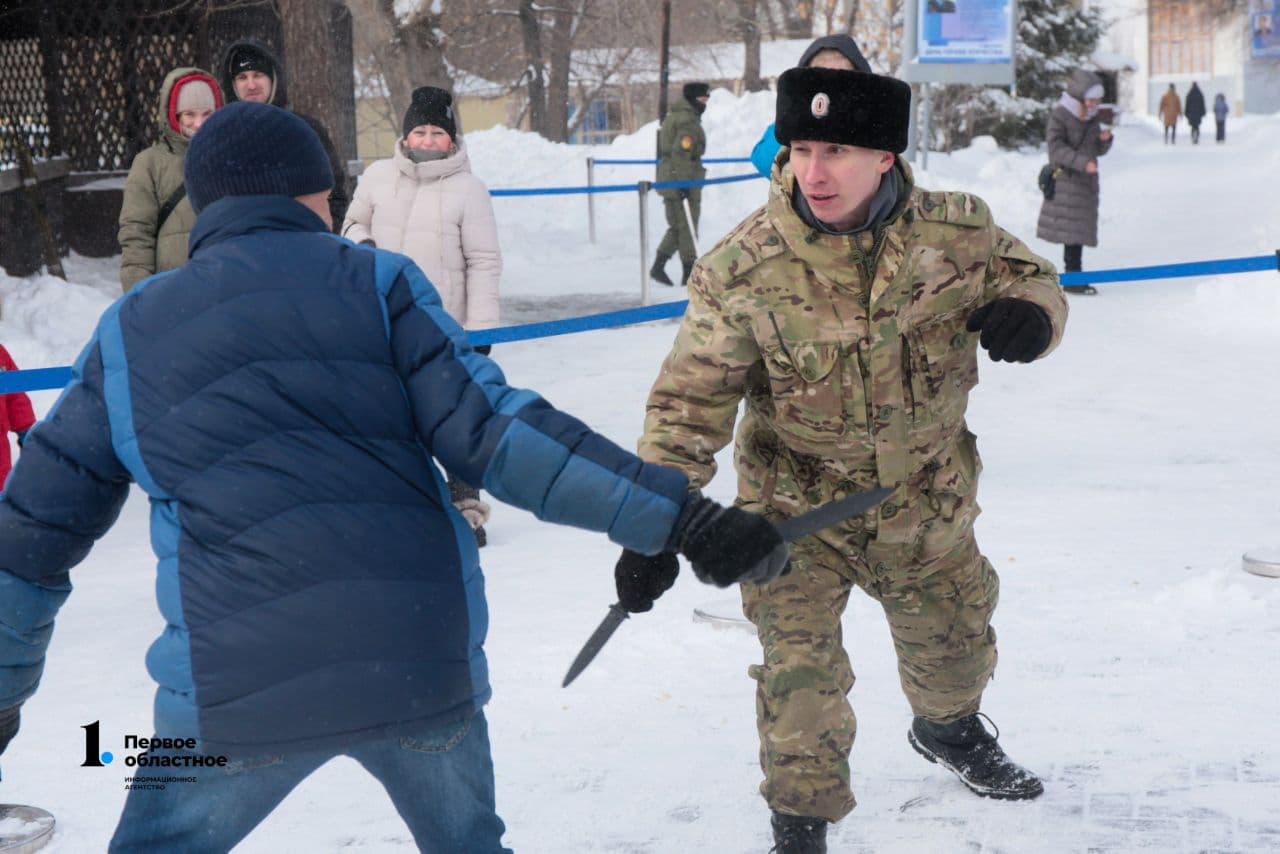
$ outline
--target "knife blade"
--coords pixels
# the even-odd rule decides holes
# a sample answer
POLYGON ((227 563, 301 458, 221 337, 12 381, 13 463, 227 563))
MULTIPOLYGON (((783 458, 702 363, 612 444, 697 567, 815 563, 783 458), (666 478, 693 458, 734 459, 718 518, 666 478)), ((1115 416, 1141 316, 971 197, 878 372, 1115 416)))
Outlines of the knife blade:
POLYGON ((878 505, 895 492, 894 488, 881 487, 867 491, 855 493, 775 524, 778 531, 784 541, 790 542, 832 526, 852 517, 859 516, 878 505))
MULTIPOLYGON (((877 506, 896 490, 883 487, 856 493, 774 524, 784 541, 790 542, 829 527, 849 518, 860 515, 877 506)), ((609 612, 589 638, 572 663, 562 683, 562 687, 566 687, 573 682, 598 654, 610 638, 630 615, 619 602, 609 606, 609 612)))
POLYGON ((562 687, 567 687, 587 666, 595 657, 615 631, 629 616, 628 612, 622 607, 621 603, 614 603, 609 608, 609 612, 587 641, 571 665, 562 683, 562 687))

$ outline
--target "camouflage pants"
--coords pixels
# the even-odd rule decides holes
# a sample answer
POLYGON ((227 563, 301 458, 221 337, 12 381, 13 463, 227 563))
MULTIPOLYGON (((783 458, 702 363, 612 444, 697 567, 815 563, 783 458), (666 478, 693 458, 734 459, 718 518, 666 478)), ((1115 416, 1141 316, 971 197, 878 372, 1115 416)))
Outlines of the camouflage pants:
MULTIPOLYGON (((914 714, 945 723, 975 712, 996 664, 995 632, 989 623, 998 598, 998 579, 991 564, 980 554, 973 535, 977 462, 970 436, 967 446, 942 455, 941 467, 922 472, 906 487, 908 511, 919 517, 918 536, 909 544, 876 542, 874 514, 792 544, 791 572, 769 585, 742 585, 744 613, 757 626, 765 661, 748 669, 757 684, 757 714, 763 782, 760 789, 770 807, 781 812, 838 821, 850 812, 855 803, 850 780, 849 756, 856 733, 856 718, 847 697, 855 678, 842 638, 841 618, 854 585, 881 603, 888 621, 898 661, 900 682, 914 714)), ((793 496, 811 495, 817 486, 825 501, 837 496, 837 481, 819 476, 818 483, 787 465, 771 468, 778 475, 769 488, 772 511, 799 512, 785 506, 793 496)))
MULTIPOLYGON (((668 227, 657 249, 657 258, 667 259, 677 252, 682 260, 691 263, 696 260, 697 254, 693 234, 690 230, 682 199, 678 195, 674 198, 664 197, 664 210, 668 227)), ((686 191, 689 197, 689 210, 695 230, 700 216, 700 188, 691 188, 686 191)))

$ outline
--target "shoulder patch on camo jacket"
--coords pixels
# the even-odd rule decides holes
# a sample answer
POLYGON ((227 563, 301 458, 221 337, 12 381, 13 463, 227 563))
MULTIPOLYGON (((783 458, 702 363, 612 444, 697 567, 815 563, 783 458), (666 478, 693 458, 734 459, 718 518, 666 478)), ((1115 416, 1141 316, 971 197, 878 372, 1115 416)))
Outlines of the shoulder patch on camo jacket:
POLYGON ((937 222, 944 222, 960 226, 978 228, 987 226, 990 222, 990 211, 985 202, 977 196, 962 192, 936 191, 918 191, 917 210, 920 217, 925 220, 937 222))
POLYGON ((700 264, 716 275, 730 278, 739 276, 758 266, 766 260, 787 251, 787 245, 769 220, 766 207, 761 207, 746 218, 734 229, 726 235, 700 259, 700 264))

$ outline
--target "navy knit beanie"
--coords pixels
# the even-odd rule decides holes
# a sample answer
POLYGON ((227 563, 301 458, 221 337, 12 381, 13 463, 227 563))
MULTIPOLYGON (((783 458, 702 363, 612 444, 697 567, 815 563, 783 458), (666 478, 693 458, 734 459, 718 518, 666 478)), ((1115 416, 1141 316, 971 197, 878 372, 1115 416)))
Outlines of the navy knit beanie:
POLYGON ((279 107, 252 102, 237 101, 214 112, 195 135, 188 147, 184 164, 184 183, 193 208, 197 214, 210 204, 226 196, 261 195, 280 195, 294 197, 330 190, 334 185, 334 178, 325 149, 315 132, 299 117, 279 107))

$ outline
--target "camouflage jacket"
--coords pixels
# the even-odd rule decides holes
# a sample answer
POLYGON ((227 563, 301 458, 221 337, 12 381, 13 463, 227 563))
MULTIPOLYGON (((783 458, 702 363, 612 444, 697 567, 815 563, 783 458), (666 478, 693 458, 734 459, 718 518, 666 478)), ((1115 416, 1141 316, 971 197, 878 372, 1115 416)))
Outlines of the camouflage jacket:
POLYGON ((705 485, 715 473, 714 454, 729 442, 740 400, 746 401, 736 449, 742 501, 758 499, 744 470, 765 446, 817 464, 834 479, 902 486, 961 436, 969 390, 976 385, 978 336, 965 330, 966 317, 976 308, 999 297, 1023 298, 1045 309, 1053 328, 1049 351, 1059 344, 1068 311, 1053 266, 993 222, 987 205, 977 197, 962 192, 928 192, 915 187, 907 164, 896 163, 907 181, 898 205, 882 227, 849 235, 825 235, 805 224, 789 203, 795 179, 784 156, 774 166, 769 200, 697 262, 689 282, 689 304, 675 341, 649 397, 640 456, 684 470, 694 487, 705 485))
MULTIPOLYGON (((705 177, 706 171, 701 161, 706 145, 706 139, 699 115, 683 97, 672 105, 659 130, 659 162, 656 175, 657 182, 699 180, 705 177)), ((674 189, 657 191, 664 197, 677 198, 681 191, 674 189)))

